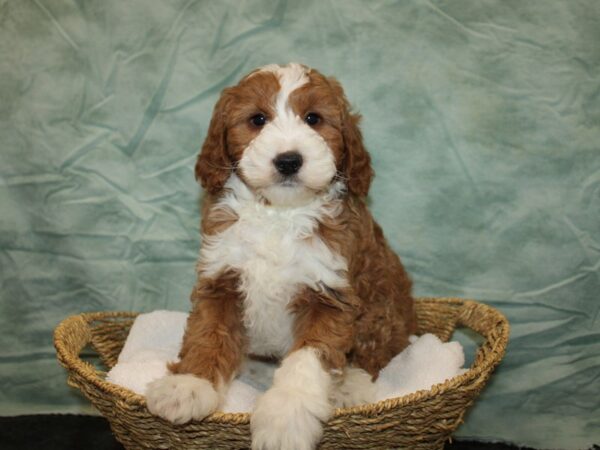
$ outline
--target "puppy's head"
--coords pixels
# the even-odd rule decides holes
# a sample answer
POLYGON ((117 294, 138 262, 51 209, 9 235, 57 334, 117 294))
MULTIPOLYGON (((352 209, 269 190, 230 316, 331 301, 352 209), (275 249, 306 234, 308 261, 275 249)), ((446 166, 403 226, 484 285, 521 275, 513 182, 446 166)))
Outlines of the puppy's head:
POLYGON ((339 83, 305 66, 293 63, 285 66, 269 65, 253 71, 241 80, 237 86, 225 89, 215 107, 206 138, 196 164, 196 176, 211 194, 220 191, 231 174, 235 172, 249 188, 272 204, 281 206, 301 204, 327 190, 333 181, 342 180, 350 193, 360 196, 367 196, 373 174, 370 164, 370 158, 362 143, 362 138, 358 125, 360 115, 351 113, 349 104, 339 83))

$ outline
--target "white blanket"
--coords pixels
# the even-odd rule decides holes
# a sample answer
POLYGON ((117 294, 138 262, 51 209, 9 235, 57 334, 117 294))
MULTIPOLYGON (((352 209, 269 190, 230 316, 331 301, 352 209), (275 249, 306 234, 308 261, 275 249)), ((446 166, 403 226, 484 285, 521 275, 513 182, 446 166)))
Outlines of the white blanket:
MULTIPOLYGON (((176 361, 183 336, 188 313, 168 311, 156 311, 139 315, 136 319, 116 364, 107 375, 107 380, 143 395, 149 383, 167 374, 167 362, 176 361)), ((376 400, 398 397, 420 390, 426 390, 432 386, 465 372, 463 368, 465 358, 462 346, 457 342, 444 343, 431 333, 419 337, 411 336, 411 344, 402 352, 392 359, 388 365, 381 371, 376 383, 376 400)), ((258 396, 270 386, 275 365, 263 362, 249 360, 245 365, 239 377, 233 381, 225 400, 222 410, 226 412, 251 412, 258 396)))

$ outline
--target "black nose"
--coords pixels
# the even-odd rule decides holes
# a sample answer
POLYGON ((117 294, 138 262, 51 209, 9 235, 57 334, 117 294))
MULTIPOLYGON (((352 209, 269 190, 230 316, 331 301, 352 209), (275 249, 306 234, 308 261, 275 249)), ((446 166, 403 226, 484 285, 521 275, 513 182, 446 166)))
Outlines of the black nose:
POLYGON ((286 176, 294 174, 298 172, 302 165, 303 161, 301 154, 295 151, 288 151, 278 155, 273 161, 273 163, 277 169, 279 173, 286 176))

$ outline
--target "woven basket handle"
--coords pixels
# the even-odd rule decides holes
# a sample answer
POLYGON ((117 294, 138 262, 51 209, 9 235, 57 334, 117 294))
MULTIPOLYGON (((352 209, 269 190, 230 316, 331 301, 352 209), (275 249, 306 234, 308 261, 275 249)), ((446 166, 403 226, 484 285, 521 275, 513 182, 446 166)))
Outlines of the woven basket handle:
POLYGON ((54 344, 59 362, 68 372, 68 376, 67 383, 71 386, 80 389, 83 385, 77 381, 80 376, 86 373, 95 372, 94 367, 90 364, 83 361, 79 356, 83 348, 90 342, 92 337, 90 323, 86 315, 70 316, 58 325, 54 332, 54 344))
POLYGON ((496 367, 505 353, 509 338, 510 330, 508 321, 504 315, 497 310, 484 304, 468 300, 466 300, 460 310, 456 320, 456 327, 467 327, 473 330, 485 338, 485 342, 478 349, 475 360, 475 365, 496 367))

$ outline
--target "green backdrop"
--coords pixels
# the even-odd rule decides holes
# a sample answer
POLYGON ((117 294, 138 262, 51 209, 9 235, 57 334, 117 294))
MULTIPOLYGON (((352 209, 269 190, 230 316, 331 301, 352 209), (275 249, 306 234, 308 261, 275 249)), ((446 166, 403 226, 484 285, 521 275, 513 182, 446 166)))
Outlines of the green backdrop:
POLYGON ((297 60, 340 78, 354 106, 364 114, 363 131, 378 174, 371 193, 372 210, 412 275, 417 295, 462 296, 482 300, 502 310, 512 322, 512 338, 506 359, 460 429, 458 436, 510 441, 539 447, 578 449, 600 441, 600 19, 600 1, 493 1, 366 1, 0 0, 0 415, 40 412, 88 412, 87 401, 65 385, 65 374, 55 360, 51 339, 52 328, 68 314, 99 310, 187 309, 198 248, 198 191, 192 168, 219 91, 258 65, 297 60))

